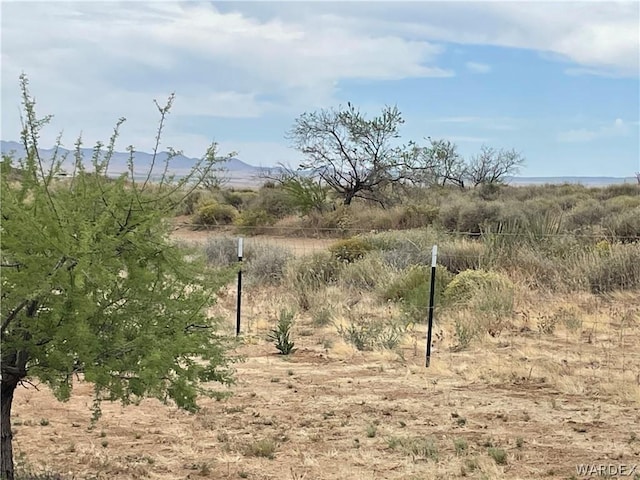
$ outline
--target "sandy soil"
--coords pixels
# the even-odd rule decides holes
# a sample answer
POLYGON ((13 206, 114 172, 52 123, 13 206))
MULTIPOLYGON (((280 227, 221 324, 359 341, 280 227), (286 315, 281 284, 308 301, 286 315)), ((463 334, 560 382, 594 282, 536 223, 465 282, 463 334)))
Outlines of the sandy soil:
POLYGON ((626 345, 626 374, 619 369, 622 357, 612 351, 605 355, 601 345, 559 335, 542 341, 510 332, 463 352, 451 352, 444 344, 435 346, 431 368, 424 368, 423 328, 399 352, 359 352, 339 340, 329 326, 309 332, 309 324, 299 325, 295 337, 299 350, 289 357, 278 356, 273 346, 265 341, 266 327, 256 323, 240 351, 248 357, 238 367, 233 397, 220 401, 202 400, 202 411, 192 415, 151 400, 124 409, 118 404, 104 403, 104 415, 94 430, 90 430, 91 386, 79 382, 69 403, 57 403, 46 389, 19 389, 15 402, 15 446, 18 458, 25 459, 31 467, 72 474, 77 478, 168 479, 204 478, 297 479, 562 479, 575 478, 578 463, 630 465, 640 460, 640 396, 636 376, 640 371, 640 359, 635 349, 640 339, 636 332, 626 345), (505 464, 498 464, 489 452, 492 446, 506 452, 505 464), (601 364, 592 366, 595 357, 601 364))

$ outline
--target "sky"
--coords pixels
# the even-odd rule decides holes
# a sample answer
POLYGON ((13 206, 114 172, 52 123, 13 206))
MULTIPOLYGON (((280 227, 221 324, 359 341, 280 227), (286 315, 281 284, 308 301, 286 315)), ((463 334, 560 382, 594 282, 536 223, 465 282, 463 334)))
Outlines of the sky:
POLYGON ((362 1, 248 2, 95 1, 47 2, 1 0, 1 138, 18 141, 20 129, 19 74, 26 73, 40 115, 55 115, 41 137, 41 146, 50 148, 61 131, 63 146, 72 148, 79 134, 88 148, 98 140, 107 141, 118 118, 126 117, 116 148, 123 152, 130 143, 142 151, 151 151, 159 118, 154 99, 163 104, 172 91, 177 95, 163 134, 162 147, 171 146, 192 157, 201 157, 212 140, 219 144, 220 153, 237 152, 237 158, 255 166, 296 165, 303 159, 284 136, 300 114, 352 103, 371 119, 387 105, 397 105, 406 121, 401 128, 402 141, 426 144, 426 137, 450 139, 468 159, 485 146, 518 150, 526 160, 522 176, 631 176, 640 169, 640 2, 634 0, 610 2, 583 1, 403 2, 362 1))

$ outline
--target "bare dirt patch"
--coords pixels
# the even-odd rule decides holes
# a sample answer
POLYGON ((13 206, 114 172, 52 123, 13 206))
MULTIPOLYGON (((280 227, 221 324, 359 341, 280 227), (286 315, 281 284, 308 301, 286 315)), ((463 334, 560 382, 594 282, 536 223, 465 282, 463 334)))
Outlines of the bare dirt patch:
MULTIPOLYGON (((625 386, 617 383, 607 395, 605 373, 586 378, 579 373, 594 353, 588 345, 578 348, 584 365, 571 358, 573 381, 588 388, 579 395, 561 387, 564 376, 541 370, 532 355, 549 349, 514 336, 501 339, 509 348, 492 341, 469 351, 452 353, 437 344, 431 369, 423 368, 423 352, 408 345, 399 353, 385 352, 359 352, 347 346, 328 348, 320 343, 329 333, 319 330, 311 336, 295 336, 300 349, 290 357, 276 356, 274 347, 263 340, 263 333, 249 335, 240 351, 247 359, 239 364, 233 397, 221 401, 203 400, 200 413, 189 414, 151 400, 124 409, 118 404, 104 403, 103 416, 94 429, 90 429, 91 386, 79 382, 69 403, 57 403, 47 389, 19 389, 15 403, 15 446, 19 456, 26 458, 31 466, 72 474, 77 478, 133 478, 368 479, 435 479, 468 478, 511 479, 567 479, 576 474, 577 463, 631 464, 640 457, 640 400, 637 385, 628 398, 614 390, 625 386), (532 369, 521 367, 527 354, 532 369)), ((551 341, 559 366, 570 352, 561 337, 551 341)))

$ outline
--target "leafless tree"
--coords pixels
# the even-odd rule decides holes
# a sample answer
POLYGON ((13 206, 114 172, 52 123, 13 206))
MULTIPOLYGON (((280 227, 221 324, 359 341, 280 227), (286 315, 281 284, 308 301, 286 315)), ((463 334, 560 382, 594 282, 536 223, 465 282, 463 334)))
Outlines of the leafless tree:
POLYGON ((458 153, 456 144, 446 139, 434 139, 427 137, 430 145, 422 148, 415 147, 412 157, 411 168, 413 172, 412 178, 414 182, 423 185, 441 185, 452 184, 464 189, 467 169, 465 162, 462 156, 458 153))
POLYGON ((524 163, 524 157, 519 153, 513 149, 507 150, 502 149, 498 150, 486 146, 482 146, 480 153, 472 158, 467 170, 467 174, 470 181, 475 187, 481 184, 494 184, 503 183, 506 176, 516 174, 524 163))
POLYGON ((287 135, 295 148, 305 155, 306 161, 300 164, 300 169, 313 171, 318 174, 327 185, 341 197, 345 205, 349 205, 355 197, 376 201, 384 205, 381 195, 387 185, 403 179, 404 147, 394 146, 394 140, 399 138, 398 128, 404 123, 401 113, 396 106, 383 108, 381 115, 369 120, 349 102, 346 108, 340 106, 336 109, 323 109, 317 112, 305 113, 298 117, 287 135))

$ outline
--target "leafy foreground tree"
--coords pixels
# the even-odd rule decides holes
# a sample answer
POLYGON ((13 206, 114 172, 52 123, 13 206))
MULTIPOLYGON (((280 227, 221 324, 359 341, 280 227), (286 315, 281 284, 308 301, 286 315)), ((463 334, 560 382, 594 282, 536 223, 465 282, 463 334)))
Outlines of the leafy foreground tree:
MULTIPOLYGON (((206 272, 204 264, 169 242, 167 216, 179 201, 180 193, 187 195, 215 164, 215 144, 188 176, 176 182, 167 173, 173 151, 160 167, 161 175, 151 184, 155 158, 142 180, 134 176, 133 150, 130 146, 129 173, 116 178, 106 177, 122 118, 107 145, 96 144, 90 166, 85 165, 78 139, 71 178, 57 178, 65 160, 55 153, 47 165, 38 153, 38 136, 50 117, 37 119, 26 76, 20 76, 24 108, 22 139, 27 155, 15 166, 10 156, 2 159, 1 287, 1 478, 14 479, 11 424, 11 406, 17 386, 32 379, 45 383, 62 402, 70 397, 74 378, 82 377, 94 385, 94 419, 99 418, 101 400, 121 400, 125 405, 151 396, 194 412, 198 395, 215 395, 214 385, 233 383, 232 357, 228 354, 231 341, 218 333, 217 321, 208 317, 206 310, 215 300, 216 291, 228 278, 222 273, 206 272)), ((156 155, 163 126, 174 96, 170 97, 166 107, 158 107, 161 118, 156 144, 156 155)))

